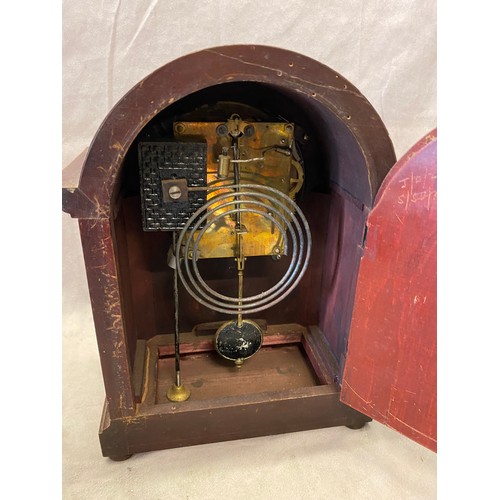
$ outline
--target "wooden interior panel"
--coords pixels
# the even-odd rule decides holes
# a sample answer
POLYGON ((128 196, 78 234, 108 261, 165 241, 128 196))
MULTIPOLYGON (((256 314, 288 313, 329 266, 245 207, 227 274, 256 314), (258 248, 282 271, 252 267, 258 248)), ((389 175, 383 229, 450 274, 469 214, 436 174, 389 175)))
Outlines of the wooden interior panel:
MULTIPOLYGON (((122 288, 128 291, 130 298, 130 316, 135 319, 129 323, 137 339, 149 339, 161 333, 172 333, 174 329, 173 288, 173 271, 167 264, 167 256, 171 241, 171 232, 146 232, 142 230, 140 200, 137 195, 122 199, 115 229, 120 246, 118 257, 123 272, 121 276, 122 288)), ((334 191, 330 194, 308 193, 303 196, 300 205, 309 223, 312 237, 311 257, 307 271, 295 289, 282 301, 264 313, 265 318, 272 318, 273 323, 287 323, 294 322, 305 325, 317 324, 321 309, 324 305, 323 297, 330 298, 330 292, 324 286, 331 287, 331 280, 324 267, 335 266, 340 255, 329 250, 333 247, 326 242, 337 238, 341 227, 351 237, 342 239, 343 251, 348 256, 341 261, 340 273, 332 278, 341 283, 339 291, 352 287, 358 255, 349 251, 347 247, 357 237, 354 247, 361 242, 363 230, 362 213, 352 202, 348 201, 354 209, 342 211, 332 201, 348 195, 334 191)), ((290 258, 285 256, 277 262, 267 257, 252 257, 247 260, 245 278, 245 295, 254 295, 274 285, 286 271, 290 258)), ((209 285, 221 293, 235 296, 236 291, 236 278, 235 263, 230 259, 206 259, 200 261, 200 271, 209 285)), ((198 323, 225 321, 229 316, 211 310, 201 305, 188 294, 184 287, 179 286, 180 319, 180 331, 191 331, 198 323)), ((347 318, 349 313, 343 299, 335 308, 347 318)), ((247 317, 258 318, 262 312, 247 317)), ((338 295, 338 287, 334 286, 334 292, 338 295)), ((342 325, 349 325, 344 321, 342 325)))
POLYGON ((343 368, 347 347, 359 262, 362 252, 362 247, 366 216, 363 205, 338 186, 334 184, 331 189, 328 206, 328 220, 325 230, 325 236, 323 258, 321 262, 321 279, 316 282, 320 284, 319 319, 318 323, 327 340, 336 358, 336 362, 340 365, 340 377, 342 377, 343 368))
MULTIPOLYGON (((191 401, 204 400, 244 394, 252 394, 273 391, 279 391, 301 387, 311 387, 317 385, 317 378, 299 344, 288 344, 290 345, 262 347, 258 354, 247 360, 242 368, 238 368, 232 363, 223 359, 214 351, 195 353, 182 357, 183 384, 191 389, 191 401)), ((167 403, 166 392, 174 382, 174 356, 169 357, 158 360, 158 379, 156 399, 157 403, 167 403)))

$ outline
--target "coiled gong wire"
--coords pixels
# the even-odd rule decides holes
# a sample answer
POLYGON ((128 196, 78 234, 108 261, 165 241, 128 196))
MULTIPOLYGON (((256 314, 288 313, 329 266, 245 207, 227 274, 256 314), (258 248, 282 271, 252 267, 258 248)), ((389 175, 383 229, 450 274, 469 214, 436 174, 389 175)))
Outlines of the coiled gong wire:
POLYGON ((275 188, 258 184, 224 184, 207 188, 207 190, 226 191, 211 198, 191 216, 180 232, 175 253, 179 278, 190 295, 201 304, 215 311, 227 314, 250 314, 270 308, 288 296, 297 285, 307 269, 311 252, 311 235, 309 226, 303 213, 296 203, 288 196, 275 188), (211 288, 201 276, 197 264, 200 242, 207 230, 220 219, 229 215, 253 213, 270 220, 278 230, 283 238, 285 256, 291 251, 291 257, 287 270, 279 281, 267 290, 255 295, 241 298, 224 295, 211 288), (289 243, 291 239, 291 249, 289 243))

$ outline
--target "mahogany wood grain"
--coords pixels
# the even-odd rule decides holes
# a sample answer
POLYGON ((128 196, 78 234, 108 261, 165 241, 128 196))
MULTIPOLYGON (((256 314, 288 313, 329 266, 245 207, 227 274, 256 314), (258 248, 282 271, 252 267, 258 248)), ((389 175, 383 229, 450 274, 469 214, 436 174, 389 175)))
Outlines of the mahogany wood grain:
POLYGON ((113 419, 133 414, 135 408, 135 404, 132 386, 132 374, 130 356, 127 337, 124 326, 122 304, 118 282, 119 277, 112 234, 112 228, 108 220, 96 220, 84 219, 79 221, 83 252, 85 260, 90 297, 105 388, 109 414, 113 419))

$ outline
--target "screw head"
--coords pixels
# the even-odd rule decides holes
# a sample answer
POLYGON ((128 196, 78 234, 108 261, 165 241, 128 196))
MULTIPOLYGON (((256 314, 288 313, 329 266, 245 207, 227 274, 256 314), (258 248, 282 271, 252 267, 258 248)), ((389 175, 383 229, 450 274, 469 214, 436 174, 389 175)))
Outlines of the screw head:
POLYGON ((225 124, 221 124, 217 126, 216 131, 217 135, 220 136, 224 136, 228 135, 229 131, 227 126, 225 124))
POLYGON ((174 185, 170 187, 168 193, 171 199, 176 200, 180 198, 182 194, 181 190, 178 185, 174 185))
POLYGON ((251 125, 247 125, 244 130, 244 134, 246 137, 250 137, 254 135, 255 131, 255 128, 251 125))

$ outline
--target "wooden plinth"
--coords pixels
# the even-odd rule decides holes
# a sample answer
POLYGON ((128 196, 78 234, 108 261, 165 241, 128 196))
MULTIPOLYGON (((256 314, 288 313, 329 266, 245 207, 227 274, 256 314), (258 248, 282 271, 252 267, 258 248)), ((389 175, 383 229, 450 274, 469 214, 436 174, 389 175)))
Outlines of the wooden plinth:
POLYGON ((137 400, 135 416, 111 420, 105 405, 100 431, 100 437, 103 455, 118 460, 135 453, 163 449, 342 425, 358 428, 371 419, 340 402, 340 389, 336 381, 336 369, 321 332, 316 328, 307 329, 299 325, 268 326, 264 339, 264 347, 240 369, 220 357, 213 350, 212 337, 193 333, 184 334, 181 346, 183 382, 191 391, 190 400, 180 403, 171 403, 165 396, 174 379, 173 344, 172 335, 158 335, 137 349, 135 386, 137 400))

